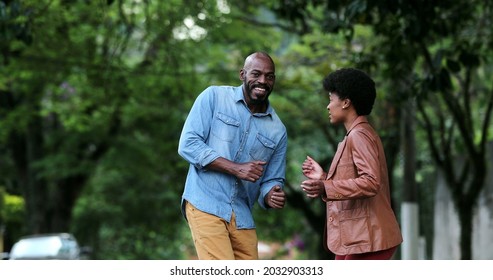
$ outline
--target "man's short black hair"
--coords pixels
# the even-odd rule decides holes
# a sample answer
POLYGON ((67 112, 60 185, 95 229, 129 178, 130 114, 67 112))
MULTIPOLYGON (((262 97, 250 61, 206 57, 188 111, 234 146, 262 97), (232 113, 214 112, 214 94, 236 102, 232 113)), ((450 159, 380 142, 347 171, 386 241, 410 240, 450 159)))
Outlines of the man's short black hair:
POLYGON ((326 76, 323 81, 323 86, 325 90, 332 94, 336 94, 342 99, 349 99, 353 105, 358 115, 369 115, 372 110, 376 96, 375 82, 364 72, 360 70, 352 68, 342 68, 331 73, 326 76))

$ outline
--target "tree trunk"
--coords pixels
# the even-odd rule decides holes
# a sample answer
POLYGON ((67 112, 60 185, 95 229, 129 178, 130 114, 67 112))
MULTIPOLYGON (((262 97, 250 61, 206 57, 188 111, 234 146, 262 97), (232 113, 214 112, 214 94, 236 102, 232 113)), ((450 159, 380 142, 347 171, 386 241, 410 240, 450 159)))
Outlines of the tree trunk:
POLYGON ((34 117, 30 124, 28 126, 25 139, 26 147, 25 159, 17 158, 20 162, 18 165, 23 169, 19 172, 25 175, 22 179, 24 196, 26 205, 27 219, 27 229, 29 234, 44 233, 49 231, 46 221, 47 217, 46 212, 50 201, 47 194, 47 184, 45 180, 39 177, 33 165, 36 161, 43 157, 43 139, 42 134, 41 121, 39 117, 34 117))
POLYGON ((457 209, 459 209, 459 218, 461 227, 460 232, 460 237, 461 259, 464 260, 472 260, 472 245, 473 217, 473 213, 474 203, 468 202, 470 203, 461 203, 461 206, 457 209))
POLYGON ((401 206, 401 223, 404 242, 402 246, 402 259, 407 260, 414 260, 418 259, 419 245, 419 209, 417 201, 417 192, 415 176, 416 172, 416 154, 415 131, 415 107, 414 98, 410 98, 406 101, 407 105, 402 112, 403 124, 403 130, 402 145, 404 157, 404 171, 403 194, 403 202, 401 206))
POLYGON ((52 231, 59 232, 65 232, 70 230, 70 226, 72 217, 72 212, 80 193, 84 186, 86 181, 87 181, 87 177, 82 175, 64 179, 63 181, 59 183, 53 191, 53 203, 51 204, 52 218, 50 222, 50 227, 52 231))

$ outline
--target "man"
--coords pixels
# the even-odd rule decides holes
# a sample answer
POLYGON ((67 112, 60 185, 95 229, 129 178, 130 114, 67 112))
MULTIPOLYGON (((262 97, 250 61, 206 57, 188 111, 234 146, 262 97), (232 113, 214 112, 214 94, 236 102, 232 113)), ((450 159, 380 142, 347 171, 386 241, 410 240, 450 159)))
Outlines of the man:
POLYGON ((197 97, 185 122, 179 143, 178 153, 191 164, 189 170, 182 199, 182 211, 189 225, 199 259, 207 260, 216 259, 226 260, 235 259, 258 259, 257 236, 252 211, 255 201, 263 208, 281 209, 285 205, 285 194, 283 190, 285 177, 287 141, 287 130, 268 101, 275 84, 275 66, 271 57, 263 52, 256 52, 247 57, 239 74, 242 86, 210 86, 197 97))

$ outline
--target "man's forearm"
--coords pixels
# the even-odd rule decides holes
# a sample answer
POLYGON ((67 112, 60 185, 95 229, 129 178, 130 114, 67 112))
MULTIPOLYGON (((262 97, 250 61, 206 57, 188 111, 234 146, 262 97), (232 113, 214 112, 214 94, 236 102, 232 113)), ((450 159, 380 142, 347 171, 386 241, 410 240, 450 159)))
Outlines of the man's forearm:
POLYGON ((237 171, 236 167, 236 163, 233 162, 222 157, 219 157, 206 166, 206 168, 212 170, 221 172, 236 176, 237 171))

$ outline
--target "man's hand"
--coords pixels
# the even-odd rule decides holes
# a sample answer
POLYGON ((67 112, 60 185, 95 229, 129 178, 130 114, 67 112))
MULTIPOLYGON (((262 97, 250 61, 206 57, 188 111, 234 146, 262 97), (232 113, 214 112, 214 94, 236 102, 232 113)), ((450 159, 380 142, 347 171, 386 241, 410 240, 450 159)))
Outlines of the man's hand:
POLYGON ((268 163, 261 161, 254 161, 243 163, 236 163, 221 157, 219 157, 208 165, 207 166, 208 169, 217 171, 233 175, 239 179, 252 182, 256 182, 263 174, 264 169, 264 165, 268 163))
POLYGON ((236 169, 237 171, 236 177, 240 179, 252 182, 256 182, 263 174, 265 162, 263 161, 251 161, 253 162, 240 163, 236 165, 238 165, 236 169))
POLYGON ((269 207, 277 209, 283 208, 285 204, 285 194, 283 190, 280 186, 276 185, 268 192, 264 199, 265 202, 269 207))

